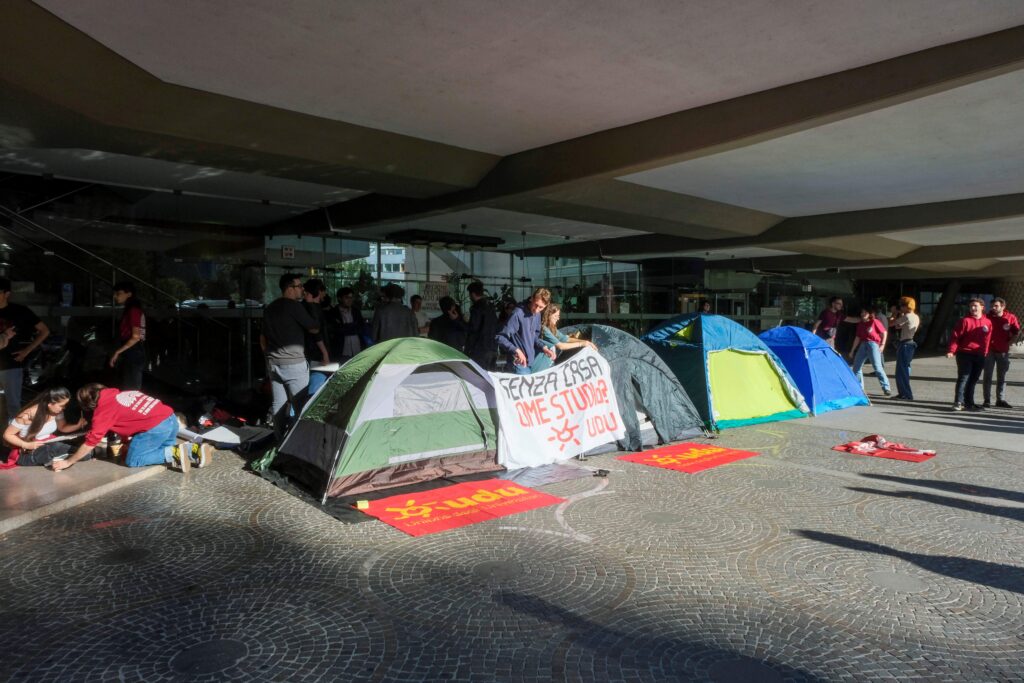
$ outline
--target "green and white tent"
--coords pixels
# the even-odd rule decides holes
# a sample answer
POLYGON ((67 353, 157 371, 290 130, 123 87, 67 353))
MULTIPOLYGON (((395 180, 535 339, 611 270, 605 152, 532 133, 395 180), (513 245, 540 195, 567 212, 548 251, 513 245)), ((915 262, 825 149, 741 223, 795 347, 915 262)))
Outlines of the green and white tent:
POLYGON ((322 499, 394 487, 443 477, 498 470, 498 422, 494 391, 486 372, 461 353, 444 344, 424 338, 399 338, 371 346, 342 366, 312 398, 278 450, 273 465, 312 488, 322 499))

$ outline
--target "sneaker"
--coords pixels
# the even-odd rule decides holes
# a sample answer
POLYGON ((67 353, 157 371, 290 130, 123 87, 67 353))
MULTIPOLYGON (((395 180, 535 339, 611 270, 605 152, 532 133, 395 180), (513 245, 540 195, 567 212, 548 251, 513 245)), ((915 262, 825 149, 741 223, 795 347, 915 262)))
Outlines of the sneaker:
POLYGON ((190 471, 192 463, 188 453, 184 449, 182 444, 178 444, 171 447, 173 448, 171 467, 184 473, 186 473, 190 471))
POLYGON ((989 400, 985 400, 982 405, 984 408, 988 408, 991 407, 991 404, 989 400))
POLYGON ((1001 399, 996 402, 995 406, 1002 408, 1013 408, 1013 406, 1006 401, 1001 399))
POLYGON ((212 458, 213 449, 212 445, 204 443, 203 444, 193 443, 192 442, 189 457, 191 465, 197 468, 202 468, 207 466, 210 462, 212 458))
POLYGON ((982 406, 977 404, 973 404, 965 407, 967 410, 973 412, 981 412, 986 409, 982 406))
POLYGON ((890 389, 883 389, 883 394, 887 397, 891 396, 892 393, 890 389))
POLYGON ((963 411, 964 409, 964 405, 960 403, 954 403, 952 407, 953 412, 954 411, 963 411))

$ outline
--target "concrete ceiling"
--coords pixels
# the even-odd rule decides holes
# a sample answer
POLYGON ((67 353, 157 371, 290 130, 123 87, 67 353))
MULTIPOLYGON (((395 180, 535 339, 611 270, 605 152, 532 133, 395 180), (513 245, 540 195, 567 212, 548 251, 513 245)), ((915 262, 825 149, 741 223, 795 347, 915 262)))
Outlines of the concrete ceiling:
POLYGON ((323 233, 328 224, 368 240, 409 228, 501 236, 505 249, 553 256, 648 259, 673 255, 701 258, 726 269, 735 258, 765 269, 810 270, 841 267, 867 275, 1024 273, 1024 65, 1024 3, 1017 0, 863 0, 859 2, 743 0, 725 4, 657 0, 628 6, 608 0, 504 3, 463 0, 380 0, 375 3, 129 0, 8 0, 0 5, 0 171, 19 177, 75 179, 83 186, 57 189, 89 197, 91 186, 145 189, 99 195, 124 201, 113 215, 158 224, 216 225, 249 235, 323 233))
POLYGON ((284 3, 274 0, 218 0, 214 2, 180 2, 172 0, 38 0, 38 4, 163 81, 322 117, 472 149, 504 155, 867 64, 1024 23, 1024 6, 1017 0, 869 0, 843 3, 832 0, 733 0, 727 3, 656 0, 626 4, 611 0, 527 0, 513 3, 483 0, 375 0, 371 3, 324 0, 284 3))
POLYGON ((623 177, 619 180, 786 216, 801 216, 1024 192, 1024 71, 983 81, 755 145, 623 177))

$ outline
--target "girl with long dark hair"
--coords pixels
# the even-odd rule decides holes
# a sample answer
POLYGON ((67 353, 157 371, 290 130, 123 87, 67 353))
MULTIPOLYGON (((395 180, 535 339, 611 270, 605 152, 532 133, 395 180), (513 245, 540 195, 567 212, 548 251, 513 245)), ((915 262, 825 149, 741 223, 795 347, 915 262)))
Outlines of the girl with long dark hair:
POLYGON ((72 433, 85 427, 86 423, 84 417, 77 422, 70 423, 65 420, 63 412, 71 397, 69 390, 64 387, 56 387, 41 391, 35 399, 23 407, 7 426, 3 436, 5 444, 18 451, 18 465, 45 465, 56 457, 65 456, 73 449, 68 441, 52 441, 53 438, 61 433, 72 433))

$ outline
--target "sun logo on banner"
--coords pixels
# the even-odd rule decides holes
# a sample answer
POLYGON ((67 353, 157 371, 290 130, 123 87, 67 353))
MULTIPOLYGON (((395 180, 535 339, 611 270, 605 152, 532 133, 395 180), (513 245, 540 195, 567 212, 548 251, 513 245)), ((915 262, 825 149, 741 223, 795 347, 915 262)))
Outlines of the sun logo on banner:
MULTIPOLYGON (((416 504, 415 499, 408 499, 405 503, 404 507, 393 507, 385 508, 385 511, 399 514, 401 516, 395 517, 395 521, 399 521, 416 517, 429 518, 434 509, 438 501, 416 504)), ((439 507, 438 510, 444 510, 449 509, 444 507, 439 507)))
POLYGON ((567 444, 571 442, 578 446, 581 444, 580 440, 575 436, 575 432, 581 427, 578 425, 570 427, 568 420, 565 420, 562 427, 552 427, 553 436, 548 437, 548 441, 559 441, 559 451, 563 452, 567 444))

